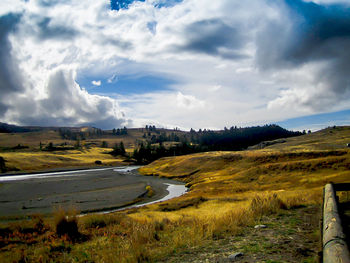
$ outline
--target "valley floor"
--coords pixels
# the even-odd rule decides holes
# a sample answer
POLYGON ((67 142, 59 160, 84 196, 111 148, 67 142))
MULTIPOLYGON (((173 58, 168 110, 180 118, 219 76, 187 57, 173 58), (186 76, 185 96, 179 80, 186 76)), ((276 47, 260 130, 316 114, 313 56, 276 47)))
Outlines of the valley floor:
MULTIPOLYGON (((157 176, 182 181, 190 190, 184 195, 167 201, 106 215, 89 215, 77 218, 63 216, 43 219, 33 216, 31 221, 0 225, 0 257, 5 262, 228 262, 237 253, 243 253, 234 262, 263 262, 267 263, 280 262, 319 262, 320 243, 320 224, 322 197, 322 189, 326 183, 350 183, 350 149, 346 146, 350 139, 350 127, 333 127, 319 132, 288 139, 282 143, 269 146, 263 149, 237 152, 208 152, 175 157, 162 158, 138 170, 142 175, 157 176), (62 236, 58 228, 62 223, 76 228, 73 232, 68 226, 62 236), (255 228, 256 225, 266 225, 266 228, 255 228)), ((346 195, 344 202, 348 202, 350 196, 346 195)))

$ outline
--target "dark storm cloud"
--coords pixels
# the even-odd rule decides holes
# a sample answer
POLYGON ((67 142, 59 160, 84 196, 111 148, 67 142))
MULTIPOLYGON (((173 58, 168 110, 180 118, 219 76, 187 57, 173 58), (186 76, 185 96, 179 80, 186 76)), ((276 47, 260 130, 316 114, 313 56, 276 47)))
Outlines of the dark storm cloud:
MULTIPOLYGON (((346 46, 348 44, 345 40, 350 40, 350 8, 342 5, 328 5, 324 6, 316 4, 312 2, 304 2, 300 0, 285 0, 285 7, 289 21, 271 21, 266 24, 265 28, 259 35, 257 40, 258 48, 258 61, 261 66, 266 68, 285 65, 285 66, 302 64, 309 61, 338 58, 342 57, 344 53, 350 53, 346 46), (292 25, 286 26, 288 22, 292 25)), ((283 10, 283 5, 279 7, 283 10)))
POLYGON ((294 46, 294 48, 290 47, 286 56, 296 60, 297 62, 302 61, 306 58, 309 59, 327 59, 342 56, 343 52, 349 53, 343 44, 347 43, 340 41, 350 37, 350 8, 340 5, 334 5, 322 6, 311 2, 307 3, 297 0, 287 0, 286 3, 289 8, 290 17, 296 17, 296 31, 299 31, 299 45, 294 46), (344 49, 340 52, 334 45, 344 49))
MULTIPOLYGON (((350 84, 348 76, 350 76, 350 7, 340 4, 322 5, 311 2, 305 2, 301 0, 285 0, 283 4, 278 4, 281 10, 285 10, 286 16, 286 20, 280 21, 269 21, 258 35, 257 42, 257 62, 261 70, 272 70, 282 68, 295 68, 311 62, 323 62, 323 66, 319 71, 315 78, 315 85, 320 84, 327 86, 327 90, 334 96, 332 103, 338 99, 348 99, 342 95, 350 91, 350 84)), ((322 105, 315 100, 313 101, 307 101, 311 107, 318 110, 322 105)))
POLYGON ((350 8, 343 5, 319 5, 312 2, 304 2, 300 0, 286 0, 285 3, 287 10, 287 14, 292 24, 290 28, 285 26, 286 21, 272 22, 268 23, 258 39, 258 54, 259 63, 264 66, 271 67, 284 63, 289 64, 296 65, 315 60, 324 60, 337 58, 341 58, 344 54, 348 55, 350 51, 347 47, 350 36, 350 8))
POLYGON ((52 39, 58 39, 60 40, 67 39, 69 40, 75 38, 79 33, 75 30, 69 27, 68 27, 61 25, 56 25, 52 24, 52 19, 48 17, 44 17, 46 18, 41 18, 39 22, 37 24, 39 30, 38 35, 38 36, 41 40, 52 39))
POLYGON ((20 70, 17 65, 15 58, 11 56, 12 46, 8 38, 10 33, 16 30, 16 26, 20 20, 21 16, 22 15, 10 13, 0 17, 0 81, 0 91, 1 95, 0 100, 0 116, 2 116, 6 111, 8 107, 6 104, 6 97, 12 93, 17 92, 23 90, 22 81, 20 70))
POLYGON ((199 53, 203 53, 214 56, 219 56, 223 58, 230 59, 239 59, 245 57, 245 55, 239 52, 244 43, 244 37, 240 31, 236 28, 226 24, 220 19, 212 19, 208 20, 204 20, 195 22, 189 25, 185 30, 184 35, 187 43, 181 46, 175 47, 181 51, 186 51, 199 53))

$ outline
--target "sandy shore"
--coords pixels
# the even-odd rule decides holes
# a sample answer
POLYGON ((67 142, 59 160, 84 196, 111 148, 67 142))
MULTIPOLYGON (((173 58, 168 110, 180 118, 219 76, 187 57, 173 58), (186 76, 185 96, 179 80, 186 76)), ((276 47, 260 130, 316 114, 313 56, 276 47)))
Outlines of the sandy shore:
POLYGON ((105 170, 79 171, 73 171, 73 173, 53 174, 48 174, 41 176, 11 181, 4 181, 0 182, 0 218, 25 215, 38 213, 43 214, 51 213, 60 207, 67 209, 74 208, 83 213, 89 211, 102 211, 122 207, 133 202, 140 197, 144 195, 146 186, 149 185, 153 188, 156 194, 151 198, 145 197, 144 202, 147 202, 160 199, 167 195, 167 185, 164 183, 178 184, 182 184, 172 180, 154 177, 147 177, 139 175, 136 170, 130 171, 126 170, 122 171, 117 171, 113 168, 105 170))

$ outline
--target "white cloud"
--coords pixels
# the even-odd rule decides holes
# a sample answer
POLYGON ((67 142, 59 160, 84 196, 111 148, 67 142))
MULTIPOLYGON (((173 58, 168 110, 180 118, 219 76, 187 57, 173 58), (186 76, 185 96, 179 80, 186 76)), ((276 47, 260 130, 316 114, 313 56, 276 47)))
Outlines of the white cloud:
POLYGON ((24 8, 24 2, 20 0, 2 0, 0 6, 1 4, 0 12, 0 16, 13 12, 21 12, 24 8))
MULTIPOLYGON (((330 88, 336 84, 341 87, 342 83, 331 83, 320 76, 330 65, 327 57, 300 59, 295 48, 302 46, 293 44, 302 34, 292 18, 288 16, 286 4, 257 0, 246 1, 230 0, 215 1, 209 0, 187 0, 168 8, 155 8, 156 0, 134 3, 129 9, 114 11, 109 10, 109 1, 78 0, 50 1, 37 0, 29 1, 13 1, 5 0, 0 3, 0 17, 12 12, 20 14, 19 22, 4 20, 15 25, 11 27, 4 22, 0 37, 3 50, 0 54, 8 63, 0 63, 4 76, 11 71, 11 78, 7 88, 0 86, 6 93, 0 100, 0 114, 7 122, 45 124, 50 119, 52 123, 78 125, 82 123, 97 123, 105 127, 119 125, 123 123, 156 123, 190 128, 217 127, 270 122, 281 119, 330 110, 348 108, 348 89, 340 91, 330 88), (118 77, 123 75, 144 76, 149 75, 171 79, 174 83, 165 90, 155 91, 151 87, 142 94, 111 97, 107 94, 91 95, 77 84, 77 74, 88 75, 93 86, 100 86, 105 79, 108 84, 118 85, 118 77)), ((346 45, 329 41, 323 47, 325 53, 339 55, 334 47, 346 45)), ((347 68, 341 59, 334 69, 347 68)), ((335 76, 335 72, 330 72, 330 79, 335 76)))
POLYGON ((117 102, 109 97, 94 95, 89 94, 86 90, 81 89, 75 81, 75 71, 62 68, 52 72, 49 77, 45 87, 46 92, 45 97, 36 97, 34 90, 27 91, 26 96, 18 94, 10 99, 9 104, 16 105, 16 111, 8 111, 4 119, 9 122, 14 119, 19 123, 30 125, 68 126, 85 125, 87 124, 104 128, 119 127, 128 121, 124 119, 123 113, 117 102))
POLYGON ((205 102, 198 99, 191 95, 185 95, 180 92, 178 92, 176 96, 176 100, 177 104, 178 107, 183 108, 190 110, 197 108, 202 108, 205 106, 205 102))
POLYGON ((92 83, 92 85, 97 86, 101 86, 101 82, 99 79, 98 81, 94 80, 90 83, 92 83))

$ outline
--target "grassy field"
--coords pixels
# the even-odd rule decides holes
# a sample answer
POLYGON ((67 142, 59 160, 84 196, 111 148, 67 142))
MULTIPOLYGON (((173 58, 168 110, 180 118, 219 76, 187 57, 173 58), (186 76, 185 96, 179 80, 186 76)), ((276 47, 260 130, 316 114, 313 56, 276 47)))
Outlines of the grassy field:
POLYGON ((123 162, 126 158, 120 159, 108 154, 113 149, 105 148, 99 148, 93 148, 78 150, 73 150, 49 152, 41 151, 24 151, 4 152, 0 154, 6 161, 6 165, 10 170, 10 171, 15 169, 22 172, 30 172, 43 170, 58 169, 62 168, 66 169, 84 167, 92 167, 96 166, 95 161, 100 160, 103 165, 126 165, 123 162))
MULTIPOLYGON (((45 151, 45 147, 51 143, 55 146, 62 147, 74 148, 77 143, 75 140, 63 139, 57 130, 47 130, 19 133, 0 133, 0 157, 4 158, 6 162, 7 172, 29 172, 56 169, 60 168, 64 169, 84 167, 92 167, 96 166, 95 161, 100 160, 103 165, 128 165, 124 161, 128 158, 122 157, 115 158, 108 154, 116 144, 118 145, 123 141, 128 156, 132 155, 135 147, 140 142, 146 140, 143 137, 147 130, 140 128, 128 129, 128 135, 113 135, 110 130, 107 134, 93 136, 79 141, 80 146, 78 150, 45 151), (101 147, 104 142, 108 148, 101 147)), ((185 132, 160 129, 157 132, 162 132, 168 135, 172 133, 181 134, 185 132)), ((155 131, 147 132, 148 137, 156 134, 155 131)), ((173 144, 170 142, 166 142, 165 146, 173 144)))
POLYGON ((235 252, 244 252, 243 262, 317 262, 319 249, 317 245, 320 239, 318 221, 322 199, 322 188, 326 182, 350 182, 350 152, 346 144, 350 141, 350 127, 336 127, 294 138, 287 139, 284 143, 274 144, 263 149, 238 152, 211 152, 161 159, 140 169, 141 173, 148 176, 158 176, 172 178, 186 182, 190 191, 182 197, 136 209, 129 210, 107 215, 90 215, 79 218, 73 216, 69 217, 72 223, 64 223, 64 219, 47 218, 43 220, 38 216, 33 216, 32 221, 5 223, 0 227, 0 256, 4 262, 170 262, 225 262, 227 256, 235 252), (267 224, 267 230, 254 230, 254 225, 267 224), (64 232, 57 231, 63 220, 64 232))
MULTIPOLYGON (((0 133, 0 149, 6 147, 13 147, 19 144, 26 146, 33 150, 38 150, 40 142, 44 145, 48 144, 50 141, 56 145, 65 143, 69 145, 75 145, 75 140, 63 139, 60 135, 58 129, 55 130, 46 130, 30 132, 14 133, 0 133)), ((96 147, 101 145, 103 141, 106 141, 111 149, 115 144, 119 144, 122 140, 126 148, 134 148, 138 141, 144 140, 144 134, 147 133, 147 138, 160 133, 164 133, 168 135, 172 133, 180 135, 186 133, 178 130, 177 131, 165 129, 157 129, 157 131, 148 131, 142 128, 132 128, 127 130, 127 135, 114 135, 108 130, 106 134, 91 136, 82 141, 83 144, 87 145, 91 145, 96 147)), ((84 128, 81 128, 81 131, 84 131, 84 128)))

